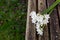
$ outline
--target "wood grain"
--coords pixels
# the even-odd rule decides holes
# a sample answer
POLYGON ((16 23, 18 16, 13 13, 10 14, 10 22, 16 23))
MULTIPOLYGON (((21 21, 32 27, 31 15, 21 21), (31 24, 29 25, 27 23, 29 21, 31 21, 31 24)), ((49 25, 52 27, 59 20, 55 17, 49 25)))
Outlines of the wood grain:
MULTIPOLYGON (((50 22, 49 27, 50 25, 50 38, 49 36, 50 40, 59 40, 59 31, 60 33, 59 28, 59 24, 57 12, 57 9, 55 8, 51 15, 50 22)), ((47 3, 48 7, 56 0, 47 0, 47 3)))
POLYGON ((26 33, 26 39, 24 40, 36 40, 36 35, 35 26, 36 25, 32 24, 31 19, 29 16, 30 12, 32 11, 36 11, 36 0, 28 0, 28 11, 27 16, 27 20, 26 33))
MULTIPOLYGON (((59 30, 60 28, 60 3, 58 6, 58 13, 59 25, 59 30)), ((59 31, 59 35, 57 36, 59 36, 59 40, 60 40, 60 29, 59 31)))
POLYGON ((58 12, 59 24, 59 29, 60 27, 60 3, 58 6, 58 12))

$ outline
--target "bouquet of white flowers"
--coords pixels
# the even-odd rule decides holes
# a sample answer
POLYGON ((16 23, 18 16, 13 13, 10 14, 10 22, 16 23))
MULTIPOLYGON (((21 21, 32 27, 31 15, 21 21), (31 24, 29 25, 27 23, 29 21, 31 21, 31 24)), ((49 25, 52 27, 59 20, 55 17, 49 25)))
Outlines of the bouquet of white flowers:
POLYGON ((50 18, 49 15, 50 14, 46 14, 42 15, 38 13, 37 15, 35 11, 32 11, 30 15, 32 19, 32 23, 36 24, 36 29, 38 33, 38 34, 42 35, 43 33, 43 29, 46 24, 49 23, 48 19, 50 18))
POLYGON ((34 11, 33 10, 30 14, 31 19, 32 17, 32 24, 33 22, 36 26, 37 35, 38 34, 43 35, 43 30, 44 28, 47 24, 48 23, 50 22, 48 21, 50 17, 51 16, 49 16, 51 12, 52 12, 54 8, 60 1, 60 0, 56 0, 51 6, 40 14, 41 13, 37 13, 34 11))

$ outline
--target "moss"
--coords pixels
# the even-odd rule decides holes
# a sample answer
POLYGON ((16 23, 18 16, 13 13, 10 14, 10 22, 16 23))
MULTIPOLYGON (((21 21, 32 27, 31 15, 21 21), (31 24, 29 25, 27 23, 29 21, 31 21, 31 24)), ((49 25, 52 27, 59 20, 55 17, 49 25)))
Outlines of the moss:
MULTIPOLYGON (((25 40, 25 32, 26 18, 26 12, 27 14, 26 10, 27 6, 26 8, 26 2, 21 3, 21 1, 17 0, 0 0, 0 40, 25 40)), ((23 1, 24 1, 25 0, 23 0, 23 1)))

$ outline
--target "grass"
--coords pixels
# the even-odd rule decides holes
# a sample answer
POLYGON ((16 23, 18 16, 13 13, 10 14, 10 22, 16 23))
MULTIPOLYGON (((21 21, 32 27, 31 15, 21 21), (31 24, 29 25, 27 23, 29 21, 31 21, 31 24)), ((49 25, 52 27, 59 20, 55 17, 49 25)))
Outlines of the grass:
POLYGON ((27 5, 25 1, 17 0, 0 0, 0 40, 25 40, 25 33, 26 19, 26 11, 27 5))

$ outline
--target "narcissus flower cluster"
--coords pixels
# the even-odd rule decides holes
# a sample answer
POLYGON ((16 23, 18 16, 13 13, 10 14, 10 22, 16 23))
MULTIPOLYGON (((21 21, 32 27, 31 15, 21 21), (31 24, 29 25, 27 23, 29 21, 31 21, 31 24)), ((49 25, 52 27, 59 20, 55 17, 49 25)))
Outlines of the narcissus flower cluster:
POLYGON ((33 24, 34 23, 36 26, 37 35, 38 34, 43 35, 43 29, 45 25, 48 25, 46 24, 50 22, 48 21, 50 17, 49 14, 44 14, 44 15, 37 13, 37 15, 35 11, 33 11, 30 13, 30 17, 33 19, 31 20, 33 24))

